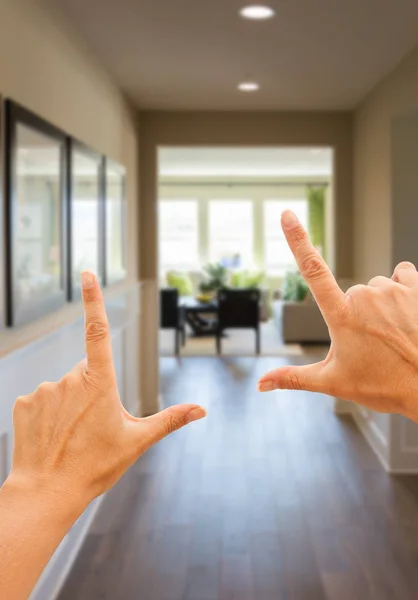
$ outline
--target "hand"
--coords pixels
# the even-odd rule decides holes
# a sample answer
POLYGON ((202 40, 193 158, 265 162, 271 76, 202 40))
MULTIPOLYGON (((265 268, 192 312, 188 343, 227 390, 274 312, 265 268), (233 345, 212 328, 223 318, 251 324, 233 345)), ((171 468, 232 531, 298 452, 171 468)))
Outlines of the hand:
POLYGON ((331 344, 328 356, 321 362, 309 366, 279 368, 268 373, 259 380, 259 391, 267 391, 278 389, 305 390, 323 393, 359 403, 373 410, 388 413, 399 413, 418 422, 418 273, 412 263, 402 263, 397 266, 391 279, 384 277, 375 277, 366 285, 356 285, 343 294, 325 262, 310 242, 308 236, 292 211, 286 211, 282 217, 282 226, 289 245, 295 257, 301 273, 309 285, 330 330, 331 344))
POLYGON ((44 490, 46 496, 65 503, 74 508, 75 512, 81 513, 91 500, 105 492, 116 483, 124 473, 149 447, 180 427, 205 416, 205 409, 194 405, 183 405, 173 406, 151 417, 139 419, 129 415, 120 402, 112 356, 110 332, 101 292, 96 278, 91 272, 85 272, 82 277, 83 295, 85 310, 85 340, 87 360, 79 364, 58 383, 42 383, 34 393, 17 399, 13 415, 15 436, 12 470, 7 483, 11 482, 25 489, 44 490))

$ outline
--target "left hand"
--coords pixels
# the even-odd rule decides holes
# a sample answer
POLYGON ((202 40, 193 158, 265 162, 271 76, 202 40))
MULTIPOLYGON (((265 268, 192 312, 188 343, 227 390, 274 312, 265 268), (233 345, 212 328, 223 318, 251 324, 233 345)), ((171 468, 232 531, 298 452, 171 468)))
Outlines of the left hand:
POLYGON ((42 383, 35 392, 17 399, 13 413, 15 438, 12 469, 5 487, 15 486, 23 490, 42 490, 45 500, 51 499, 57 508, 66 506, 76 516, 81 513, 91 500, 109 490, 135 461, 151 446, 175 430, 206 415, 205 410, 198 405, 176 405, 148 418, 135 418, 126 411, 120 401, 112 354, 110 331, 101 291, 96 277, 91 272, 84 272, 82 278, 82 287, 85 312, 85 342, 87 359, 83 361, 56 383, 42 383))

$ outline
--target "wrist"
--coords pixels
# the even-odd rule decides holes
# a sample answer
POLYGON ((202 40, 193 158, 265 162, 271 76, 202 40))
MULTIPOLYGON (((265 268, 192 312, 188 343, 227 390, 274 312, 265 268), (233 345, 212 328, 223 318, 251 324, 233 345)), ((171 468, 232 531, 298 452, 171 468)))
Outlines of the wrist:
POLYGON ((52 519, 56 524, 69 529, 87 507, 79 498, 76 498, 54 482, 53 486, 48 481, 18 473, 12 471, 1 488, 2 495, 10 499, 13 503, 18 505, 22 501, 26 506, 29 502, 34 509, 38 509, 40 514, 44 512, 48 515, 48 520, 52 519))

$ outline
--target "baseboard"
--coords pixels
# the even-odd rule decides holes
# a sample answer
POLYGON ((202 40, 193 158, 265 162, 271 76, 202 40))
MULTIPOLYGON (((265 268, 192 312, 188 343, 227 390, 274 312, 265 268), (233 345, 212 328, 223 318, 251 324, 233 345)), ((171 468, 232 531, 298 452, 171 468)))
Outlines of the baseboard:
POLYGON ((392 472, 390 465, 385 454, 384 448, 387 447, 387 442, 380 431, 372 421, 365 419, 361 412, 361 409, 355 408, 351 412, 356 424, 384 468, 388 473, 392 472))
POLYGON ((94 501, 76 523, 61 544, 47 566, 32 593, 29 600, 55 600, 58 596, 72 567, 89 530, 93 520, 104 497, 104 495, 94 501))
POLYGON ((334 397, 330 397, 331 405, 333 410, 336 415, 346 415, 353 414, 354 407, 352 402, 347 401, 334 397))

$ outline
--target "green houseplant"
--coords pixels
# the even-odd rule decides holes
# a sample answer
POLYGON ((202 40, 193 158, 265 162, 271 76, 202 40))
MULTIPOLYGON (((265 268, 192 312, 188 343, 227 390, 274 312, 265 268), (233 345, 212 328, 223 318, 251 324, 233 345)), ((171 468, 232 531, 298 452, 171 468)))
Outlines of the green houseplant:
POLYGON ((326 188, 323 186, 309 186, 307 189, 308 211, 309 215, 308 217, 309 223, 308 227, 310 236, 313 244, 321 253, 323 255, 325 255, 325 204, 326 188))
POLYGON ((212 293, 216 293, 220 289, 226 286, 227 283, 228 273, 227 269, 219 263, 210 263, 203 268, 203 280, 200 286, 200 291, 204 294, 212 293))
POLYGON ((299 272, 288 272, 285 276, 283 284, 283 298, 285 301, 298 302, 303 302, 307 297, 309 292, 309 288, 307 284, 299 272))

